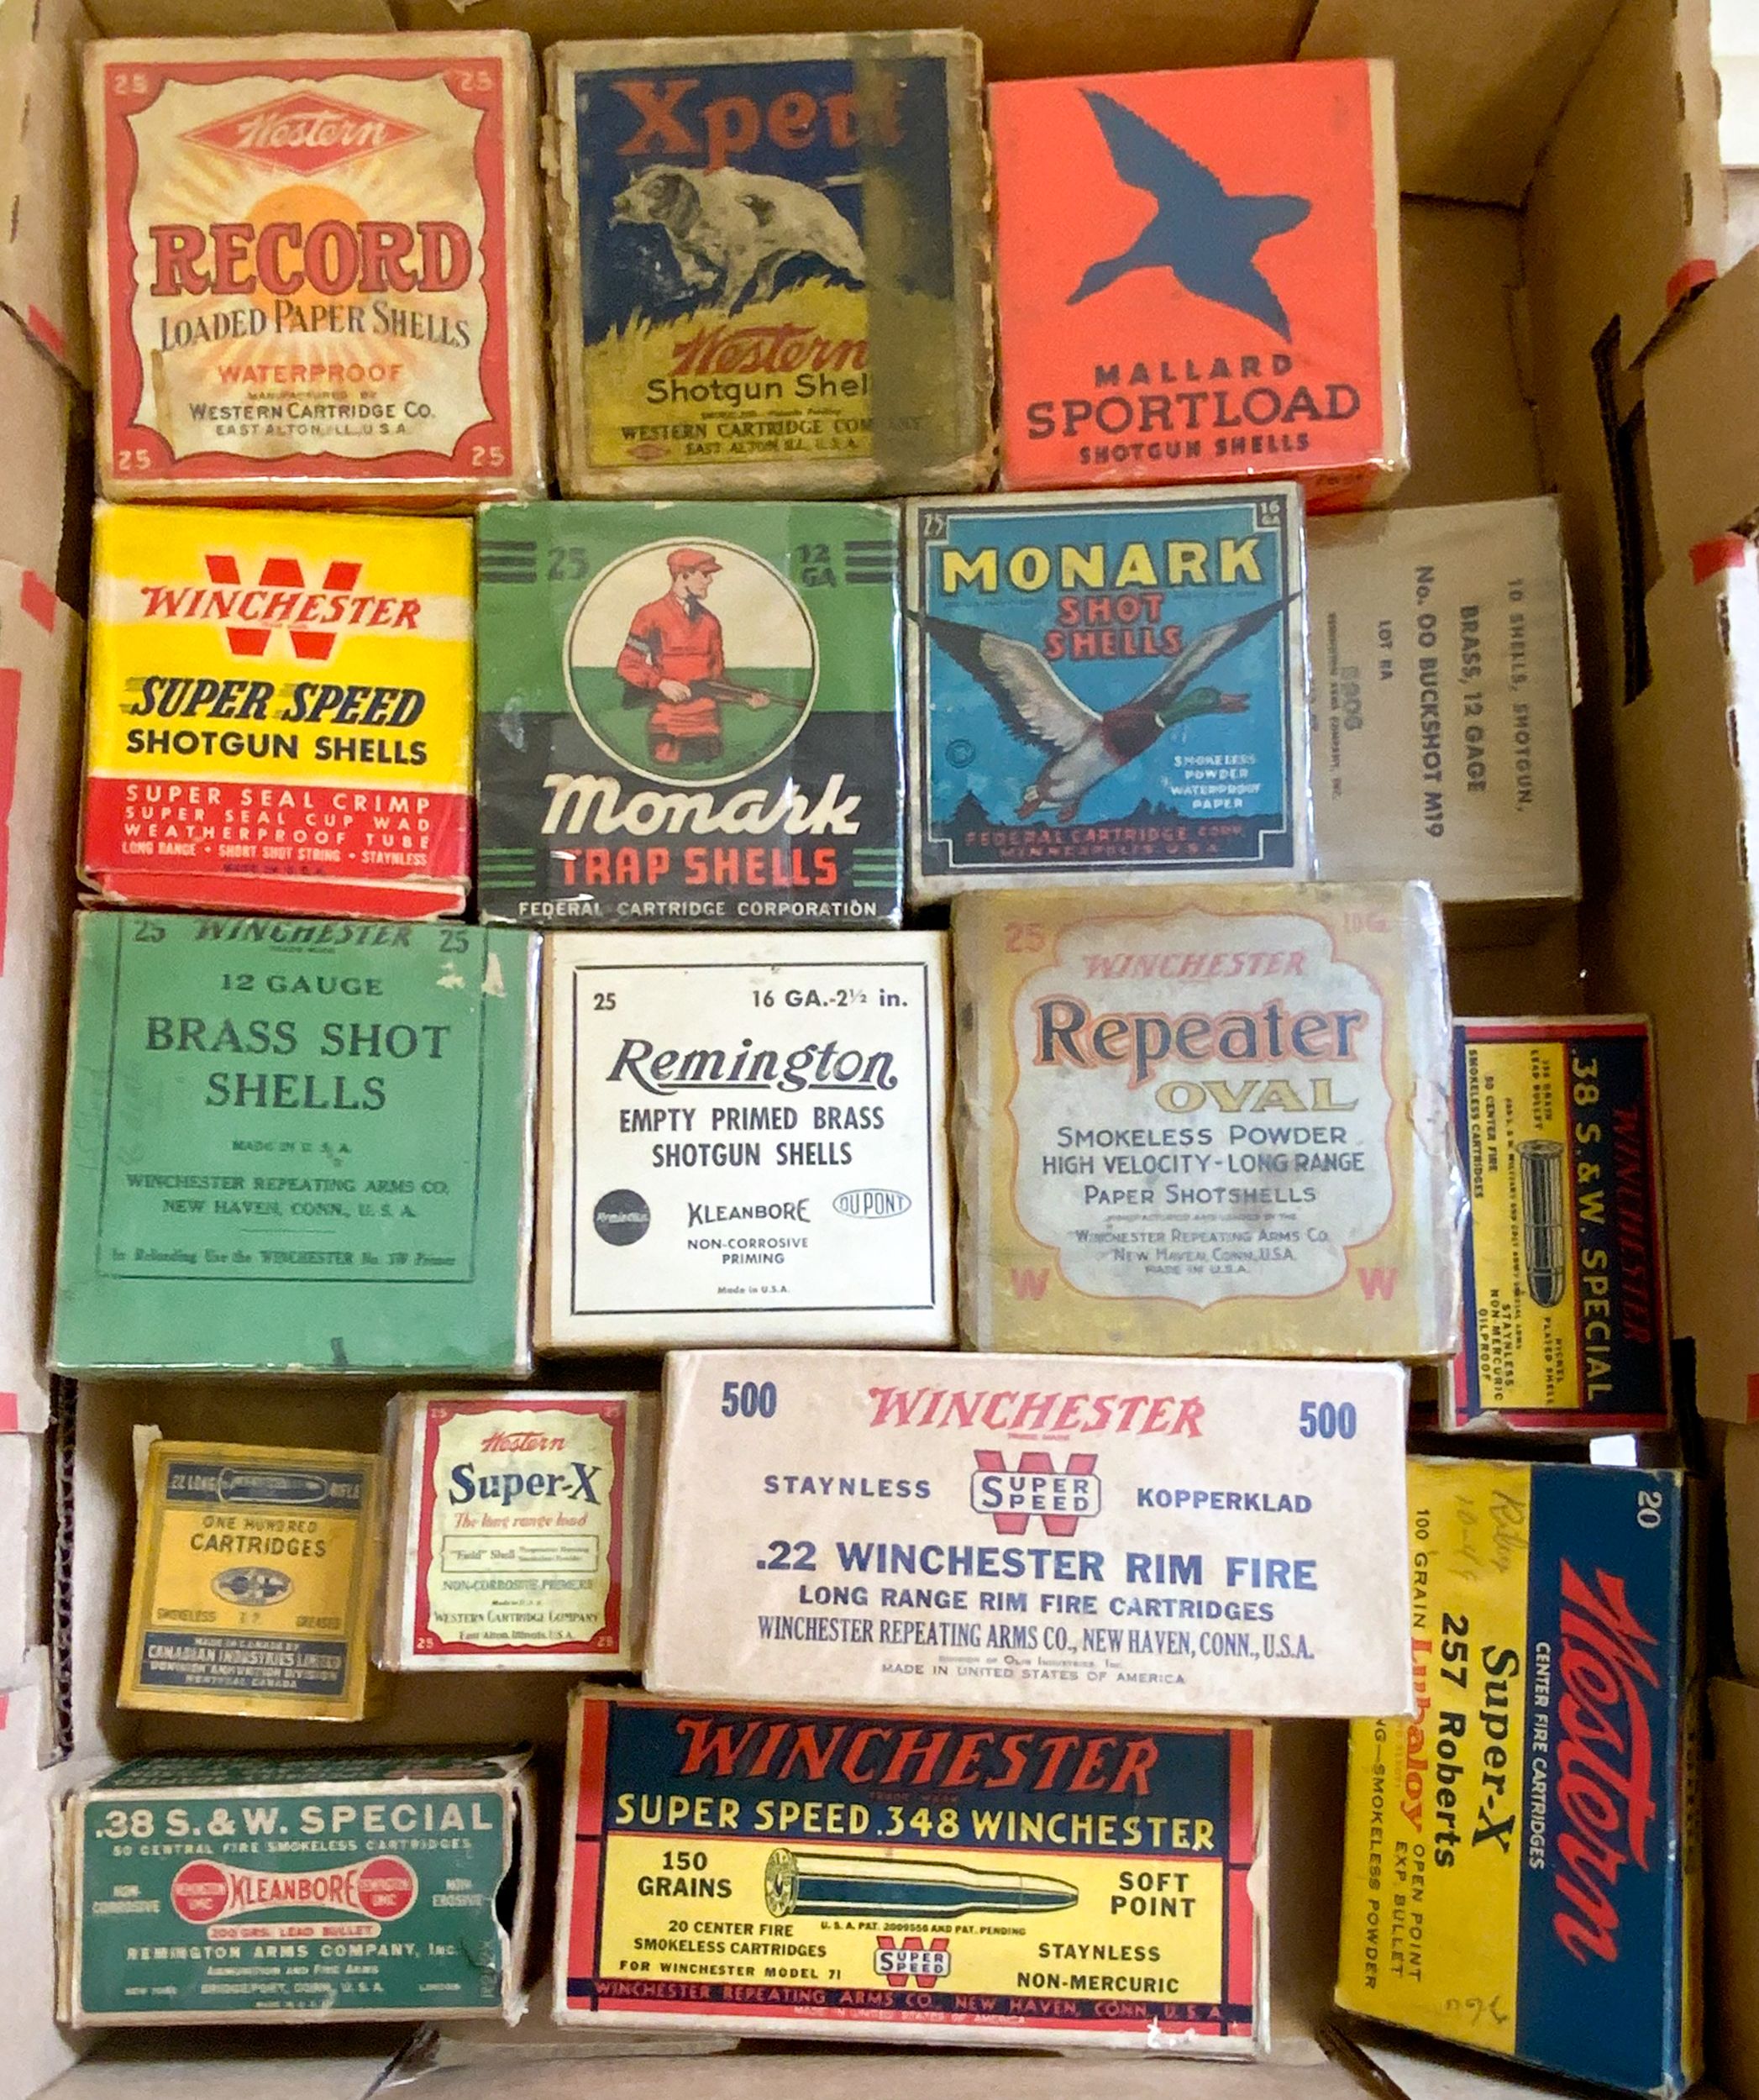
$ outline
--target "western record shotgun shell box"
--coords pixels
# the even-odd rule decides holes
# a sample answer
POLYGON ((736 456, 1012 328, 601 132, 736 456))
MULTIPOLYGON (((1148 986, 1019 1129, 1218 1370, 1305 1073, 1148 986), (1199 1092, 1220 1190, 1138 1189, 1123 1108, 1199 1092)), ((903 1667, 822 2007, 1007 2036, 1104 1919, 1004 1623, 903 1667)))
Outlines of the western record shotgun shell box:
POLYGON ((59 2017, 71 2027, 516 2017, 522 2007, 534 1856, 534 1783, 527 1751, 314 1756, 163 1756, 134 1758, 62 1803, 58 1882, 59 2017))
POLYGON ((1300 480, 1312 508, 1349 510, 1385 500, 1407 469, 1392 63, 1381 59, 996 81, 990 93, 996 182, 1002 482, 1011 490, 1263 476, 1300 480))
POLYGON ((1189 876, 1310 875, 1301 498, 1294 484, 1127 496, 1028 496, 911 503, 907 511, 908 681, 912 756, 912 896, 926 901, 972 887, 1189 876))
POLYGON ((81 875, 109 902, 419 919, 461 911, 469 890, 472 794, 472 544, 467 521, 99 504, 95 520, 81 875))
POLYGON ((1701 1899, 1696 1776, 1696 1657, 1688 1634, 1686 1481, 1680 1473, 1597 1466, 1415 1459, 1409 1463, 1415 1719, 1358 1719, 1352 1728, 1338 2003, 1345 2008, 1548 2071, 1640 2094, 1675 2095, 1693 2083, 1703 2067, 1695 1971, 1701 1899))
POLYGON ((869 504, 596 502, 503 507, 479 518, 479 905, 484 917, 528 924, 695 925, 729 929, 896 925, 901 917, 904 791, 899 651, 898 517, 893 507, 869 504))
POLYGON ((571 1711, 554 1975, 558 2023, 828 2040, 1105 2048, 1233 2058, 1255 2055, 1267 2039, 1264 1887, 1269 1730, 1246 1725, 1181 1727, 1151 1719, 1043 1725, 987 1712, 979 1722, 930 1709, 888 1714, 832 1705, 729 1705, 579 1691, 571 1711))
POLYGON ((549 51, 553 343, 560 474, 564 493, 630 496, 874 494, 982 487, 992 467, 990 196, 979 40, 960 29, 629 40, 554 45, 549 51))
POLYGON ((545 464, 534 62, 528 39, 508 32, 136 39, 94 42, 84 55, 92 212, 90 260, 97 343, 97 462, 102 488, 112 497, 429 507, 541 491, 545 464))
POLYGON ((974 1348, 1095 1354, 1436 1358, 1453 1352, 1459 1333, 1460 1188, 1449 1124, 1449 1032, 1440 910, 1425 885, 1385 884, 979 892, 955 899, 953 916, 958 1044, 961 1339, 974 1348))

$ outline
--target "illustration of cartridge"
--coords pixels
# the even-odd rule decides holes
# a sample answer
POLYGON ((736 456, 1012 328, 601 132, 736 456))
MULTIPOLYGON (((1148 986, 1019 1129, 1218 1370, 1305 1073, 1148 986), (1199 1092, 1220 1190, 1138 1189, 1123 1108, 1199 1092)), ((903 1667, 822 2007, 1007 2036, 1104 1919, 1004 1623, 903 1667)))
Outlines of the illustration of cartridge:
POLYGON ((1551 1140, 1528 1140, 1516 1145, 1524 1266, 1527 1291, 1536 1305, 1550 1309, 1562 1302, 1567 1282, 1568 1250, 1563 1146, 1551 1140))
POLYGON ((974 1912, 1029 1913, 1062 1910, 1076 1903, 1079 1891, 1069 1883, 1048 1876, 980 1869, 949 1862, 892 1859, 880 1854, 798 1853, 780 1846, 771 1851, 764 1869, 765 1902, 771 1914, 780 1919, 799 1910, 822 1916, 952 1918, 974 1912))

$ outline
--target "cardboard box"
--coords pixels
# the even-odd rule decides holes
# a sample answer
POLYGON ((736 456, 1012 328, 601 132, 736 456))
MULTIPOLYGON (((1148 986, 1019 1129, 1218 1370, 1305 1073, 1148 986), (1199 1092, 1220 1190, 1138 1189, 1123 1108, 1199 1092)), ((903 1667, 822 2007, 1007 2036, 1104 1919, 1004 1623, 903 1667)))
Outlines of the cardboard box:
POLYGON ((581 1690, 572 1707, 554 1969, 558 2023, 844 2041, 1107 2048, 1237 2059, 1265 2045, 1263 1867, 1268 1730, 1245 1726, 1182 1729, 1153 1720, 1047 1728, 999 1715, 974 1728, 946 1714, 676 1703, 581 1690))
POLYGON ((1332 1716, 1410 1704, 1403 1548, 1389 1517, 1401 1501, 1407 1383, 1403 1367, 748 1351, 669 1356, 646 1684, 662 1693, 735 1697, 749 1685, 781 1699, 1013 1707, 1033 1712, 1332 1716))
POLYGON ((1082 494, 915 502, 907 507, 908 676, 912 758, 911 896, 924 902, 971 888, 1129 879, 1310 875, 1302 507, 1293 483, 1135 497, 1082 494))
POLYGON ((942 29, 886 34, 654 37, 554 45, 548 53, 553 346, 562 488, 570 494, 648 496, 857 495, 982 487, 991 474, 990 235, 980 45, 969 33, 942 29))

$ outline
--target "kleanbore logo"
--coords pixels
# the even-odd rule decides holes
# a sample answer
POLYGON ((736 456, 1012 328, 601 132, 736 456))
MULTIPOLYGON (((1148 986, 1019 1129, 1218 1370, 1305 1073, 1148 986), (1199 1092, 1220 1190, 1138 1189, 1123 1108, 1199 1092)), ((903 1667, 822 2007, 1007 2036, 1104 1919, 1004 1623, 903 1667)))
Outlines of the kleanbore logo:
POLYGON ((142 584, 137 617, 144 621, 198 622, 220 624, 229 651, 236 656, 260 659, 276 634, 286 634, 294 657, 303 662, 327 662, 342 631, 366 630, 396 633, 417 632, 422 600, 413 596, 357 591, 364 564, 358 560, 331 559, 319 577, 308 584, 302 563, 293 556, 265 556, 255 583, 245 585, 236 555, 209 553, 203 557, 209 586, 142 584))
POLYGON ((366 158, 426 135, 423 129, 381 113, 356 108, 312 91, 302 91, 214 121, 183 134, 187 142, 205 145, 257 166, 308 175, 366 158))
POLYGON ((908 1990, 912 1985, 918 1989, 932 1990, 938 1982, 950 1975, 952 1963, 948 1935, 937 1935, 926 1943, 921 1935, 909 1935, 900 1939, 890 1934, 877 1936, 874 1960, 875 1971, 894 1990, 908 1990))
POLYGON ((381 1856, 345 1867, 285 1873, 245 1870, 204 1858, 190 1861, 178 1869, 171 1886, 171 1902, 178 1916, 192 1924, 209 1925, 249 1913, 278 1910, 339 1913, 381 1923, 404 1916, 416 1903, 418 1885, 413 1870, 401 1858, 381 1856))
POLYGON ((1065 1470, 1059 1474, 1048 1452, 1022 1452, 1016 1467, 1009 1469, 1000 1450, 979 1450, 974 1453, 976 1469, 971 1479, 971 1506, 977 1514, 992 1516, 998 1534, 1019 1536, 1037 1517, 1048 1536, 1071 1536, 1082 1520, 1100 1513, 1102 1490, 1096 1473, 1097 1453, 1071 1453, 1065 1470))

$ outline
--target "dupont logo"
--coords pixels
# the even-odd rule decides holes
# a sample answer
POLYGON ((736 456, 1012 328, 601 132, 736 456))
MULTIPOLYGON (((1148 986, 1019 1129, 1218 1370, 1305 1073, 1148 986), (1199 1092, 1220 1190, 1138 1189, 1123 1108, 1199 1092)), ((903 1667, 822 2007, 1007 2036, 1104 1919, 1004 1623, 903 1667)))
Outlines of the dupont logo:
POLYGON ((423 129, 375 112, 354 107, 312 91, 302 91, 219 119, 182 134, 186 141, 207 146, 260 167, 308 176, 372 156, 425 135, 423 129))
POLYGON ((210 1589, 224 1600, 241 1607, 263 1609, 285 1599, 294 1588, 291 1578, 282 1571, 260 1567, 246 1566, 226 1568, 211 1580, 210 1589))
POLYGON ((950 1975, 952 1964, 948 1935, 937 1935, 925 1944, 922 1935, 912 1935, 899 1939, 889 1934, 877 1937, 874 1960, 875 1971, 895 1990, 922 1989, 932 1990, 938 1982, 950 1975))
POLYGON ((358 591, 363 562, 334 558, 310 579, 297 556, 265 556, 255 580, 246 582, 236 554, 210 552, 202 557, 208 585, 140 585, 137 617, 143 621, 196 622, 219 625, 230 653, 241 658, 262 659, 276 635, 285 635, 294 657, 302 662, 327 663, 344 633, 367 631, 389 634, 417 633, 422 601, 418 596, 358 591))
POLYGON ((1059 1473, 1049 1452, 1037 1451, 1022 1452, 1016 1467, 1009 1468, 1000 1451, 975 1451, 970 1494, 973 1510, 992 1517, 998 1532, 1006 1536, 1023 1534, 1035 1517, 1041 1521, 1046 1536, 1068 1538, 1083 1519, 1097 1515, 1101 1508, 1101 1485, 1096 1473, 1097 1453, 1072 1453, 1065 1470, 1059 1473))
POLYGON ((904 1191, 881 1188, 865 1188, 844 1191, 834 1197, 832 1207, 840 1215, 854 1220, 889 1220, 901 1215, 911 1208, 911 1196, 904 1191))
POLYGON ((170 1893, 173 1910, 188 1924, 207 1926, 253 1912, 287 1910, 343 1914, 383 1924, 404 1916, 415 1904, 418 1886, 414 1871, 402 1859, 382 1856, 344 1868, 281 1873, 240 1869, 204 1858, 188 1861, 174 1875, 170 1893))

